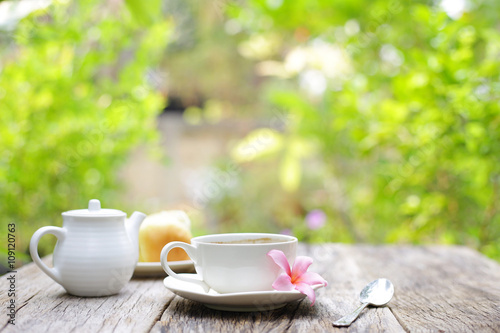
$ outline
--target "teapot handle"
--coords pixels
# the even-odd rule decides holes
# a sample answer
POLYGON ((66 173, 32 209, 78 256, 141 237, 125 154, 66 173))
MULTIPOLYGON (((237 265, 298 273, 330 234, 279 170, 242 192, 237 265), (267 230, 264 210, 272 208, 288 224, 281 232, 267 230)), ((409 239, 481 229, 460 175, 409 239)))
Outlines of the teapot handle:
POLYGON ((29 248, 31 256, 34 262, 41 270, 58 283, 62 285, 62 280, 59 271, 55 268, 49 268, 41 259, 38 253, 38 245, 40 238, 46 234, 51 234, 57 237, 59 241, 63 241, 66 234, 66 230, 62 228, 51 226, 47 226, 39 229, 34 233, 31 239, 29 248))

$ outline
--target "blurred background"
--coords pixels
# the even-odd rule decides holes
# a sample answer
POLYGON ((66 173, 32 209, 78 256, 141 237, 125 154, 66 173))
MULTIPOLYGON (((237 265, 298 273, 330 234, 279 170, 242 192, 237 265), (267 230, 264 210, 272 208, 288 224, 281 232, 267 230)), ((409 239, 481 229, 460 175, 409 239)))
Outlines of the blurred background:
MULTIPOLYGON (((168 209, 184 209, 192 219, 194 235, 217 232, 274 232, 292 234, 305 242, 463 244, 500 261, 500 2, 493 0, 404 1, 400 0, 250 0, 246 1, 140 0, 73 1, 25 0, 0 2, 0 237, 7 239, 7 224, 15 223, 18 261, 30 261, 27 250, 32 233, 43 225, 62 225, 61 212, 86 207, 90 198, 99 198, 104 207, 149 214, 168 209)), ((55 239, 48 235, 40 245, 41 255, 52 252, 55 239)), ((7 240, 0 245, 6 253, 7 240)))

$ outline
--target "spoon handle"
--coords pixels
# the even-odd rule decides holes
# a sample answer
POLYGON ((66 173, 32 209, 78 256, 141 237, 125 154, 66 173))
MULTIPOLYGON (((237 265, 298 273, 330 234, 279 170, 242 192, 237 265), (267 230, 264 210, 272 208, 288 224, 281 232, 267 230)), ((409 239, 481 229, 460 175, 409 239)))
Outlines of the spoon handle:
POLYGON ((348 326, 355 320, 356 320, 359 315, 368 304, 369 303, 362 303, 356 310, 349 314, 334 322, 333 325, 336 326, 348 326))

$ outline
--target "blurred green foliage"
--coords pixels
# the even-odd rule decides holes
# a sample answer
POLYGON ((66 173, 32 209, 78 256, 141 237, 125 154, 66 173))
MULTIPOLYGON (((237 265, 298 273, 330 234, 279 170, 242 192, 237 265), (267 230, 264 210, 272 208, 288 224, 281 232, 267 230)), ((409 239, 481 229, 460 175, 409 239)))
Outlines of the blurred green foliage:
MULTIPOLYGON (((115 2, 80 1, 76 2, 54 2, 46 8, 35 11, 18 23, 14 30, 0 32, 0 219, 3 227, 12 222, 16 224, 17 249, 19 256, 27 249, 32 233, 41 226, 62 224, 60 213, 69 209, 86 208, 89 198, 100 198, 103 206, 134 210, 129 207, 116 207, 120 186, 117 171, 126 159, 131 149, 140 144, 153 144, 157 141, 156 116, 165 104, 164 98, 154 88, 154 82, 148 81, 148 74, 160 60, 169 37, 172 23, 158 16, 160 1, 150 2, 147 7, 140 1, 115 2)), ((54 240, 48 237, 40 246, 40 254, 47 254, 54 240)), ((6 239, 7 228, 1 227, 2 239, 6 239)))
POLYGON ((466 244, 500 260, 500 29, 498 25, 499 2, 490 0, 455 2, 381 0, 375 1, 292 1, 254 0, 244 4, 228 6, 228 14, 241 25, 242 34, 247 36, 245 55, 257 62, 256 66, 268 79, 261 89, 269 101, 268 126, 274 134, 251 133, 235 150, 232 161, 239 165, 238 188, 229 188, 211 201, 215 212, 223 223, 223 230, 246 230, 267 225, 267 230, 276 231, 289 229, 302 239, 311 241, 388 242, 466 244), (316 231, 306 226, 306 213, 314 209, 326 211, 327 223, 316 231))
MULTIPOLYGON (((0 219, 3 225, 14 222, 18 225, 18 250, 24 251, 34 230, 44 225, 61 225, 61 211, 85 207, 89 198, 101 198, 104 206, 120 208, 118 171, 133 147, 147 143, 153 153, 158 136, 155 121, 166 95, 179 97, 188 108, 184 115, 191 125, 240 115, 259 120, 260 127, 234 145, 230 156, 218 164, 219 169, 196 203, 218 226, 219 231, 264 231, 293 233, 305 242, 386 242, 466 244, 500 260, 500 162, 500 29, 498 25, 499 2, 491 0, 460 1, 340 0, 253 0, 245 2, 149 1, 128 0, 107 2, 89 1, 57 1, 21 20, 12 31, 0 31, 0 219), (167 75, 168 87, 155 80, 156 70, 167 75)), ((40 245, 42 254, 51 250, 51 240, 40 245)))

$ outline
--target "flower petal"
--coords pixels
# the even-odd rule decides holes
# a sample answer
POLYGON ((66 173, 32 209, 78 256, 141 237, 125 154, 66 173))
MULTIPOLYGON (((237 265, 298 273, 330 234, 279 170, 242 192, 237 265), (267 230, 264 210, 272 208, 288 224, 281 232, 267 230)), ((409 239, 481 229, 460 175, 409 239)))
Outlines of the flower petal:
POLYGON ((275 290, 284 291, 290 291, 294 289, 295 287, 291 282, 291 277, 284 273, 279 276, 278 277, 272 285, 272 286, 275 290))
POLYGON ((324 279, 318 274, 314 272, 307 272, 303 274, 295 281, 293 282, 296 284, 303 283, 311 285, 321 284, 325 286, 329 285, 328 284, 326 280, 324 279))
POLYGON ((305 283, 298 283, 297 285, 296 283, 295 289, 302 293, 306 295, 311 302, 311 306, 314 305, 315 301, 316 298, 315 293, 311 286, 305 283))
POLYGON ((283 252, 279 250, 273 249, 266 254, 273 259, 273 261, 285 271, 287 275, 291 276, 290 264, 289 264, 288 260, 283 252))
POLYGON ((293 283, 302 275, 306 272, 310 265, 312 264, 313 260, 312 258, 305 256, 298 256, 293 264, 292 273, 291 275, 293 283))

